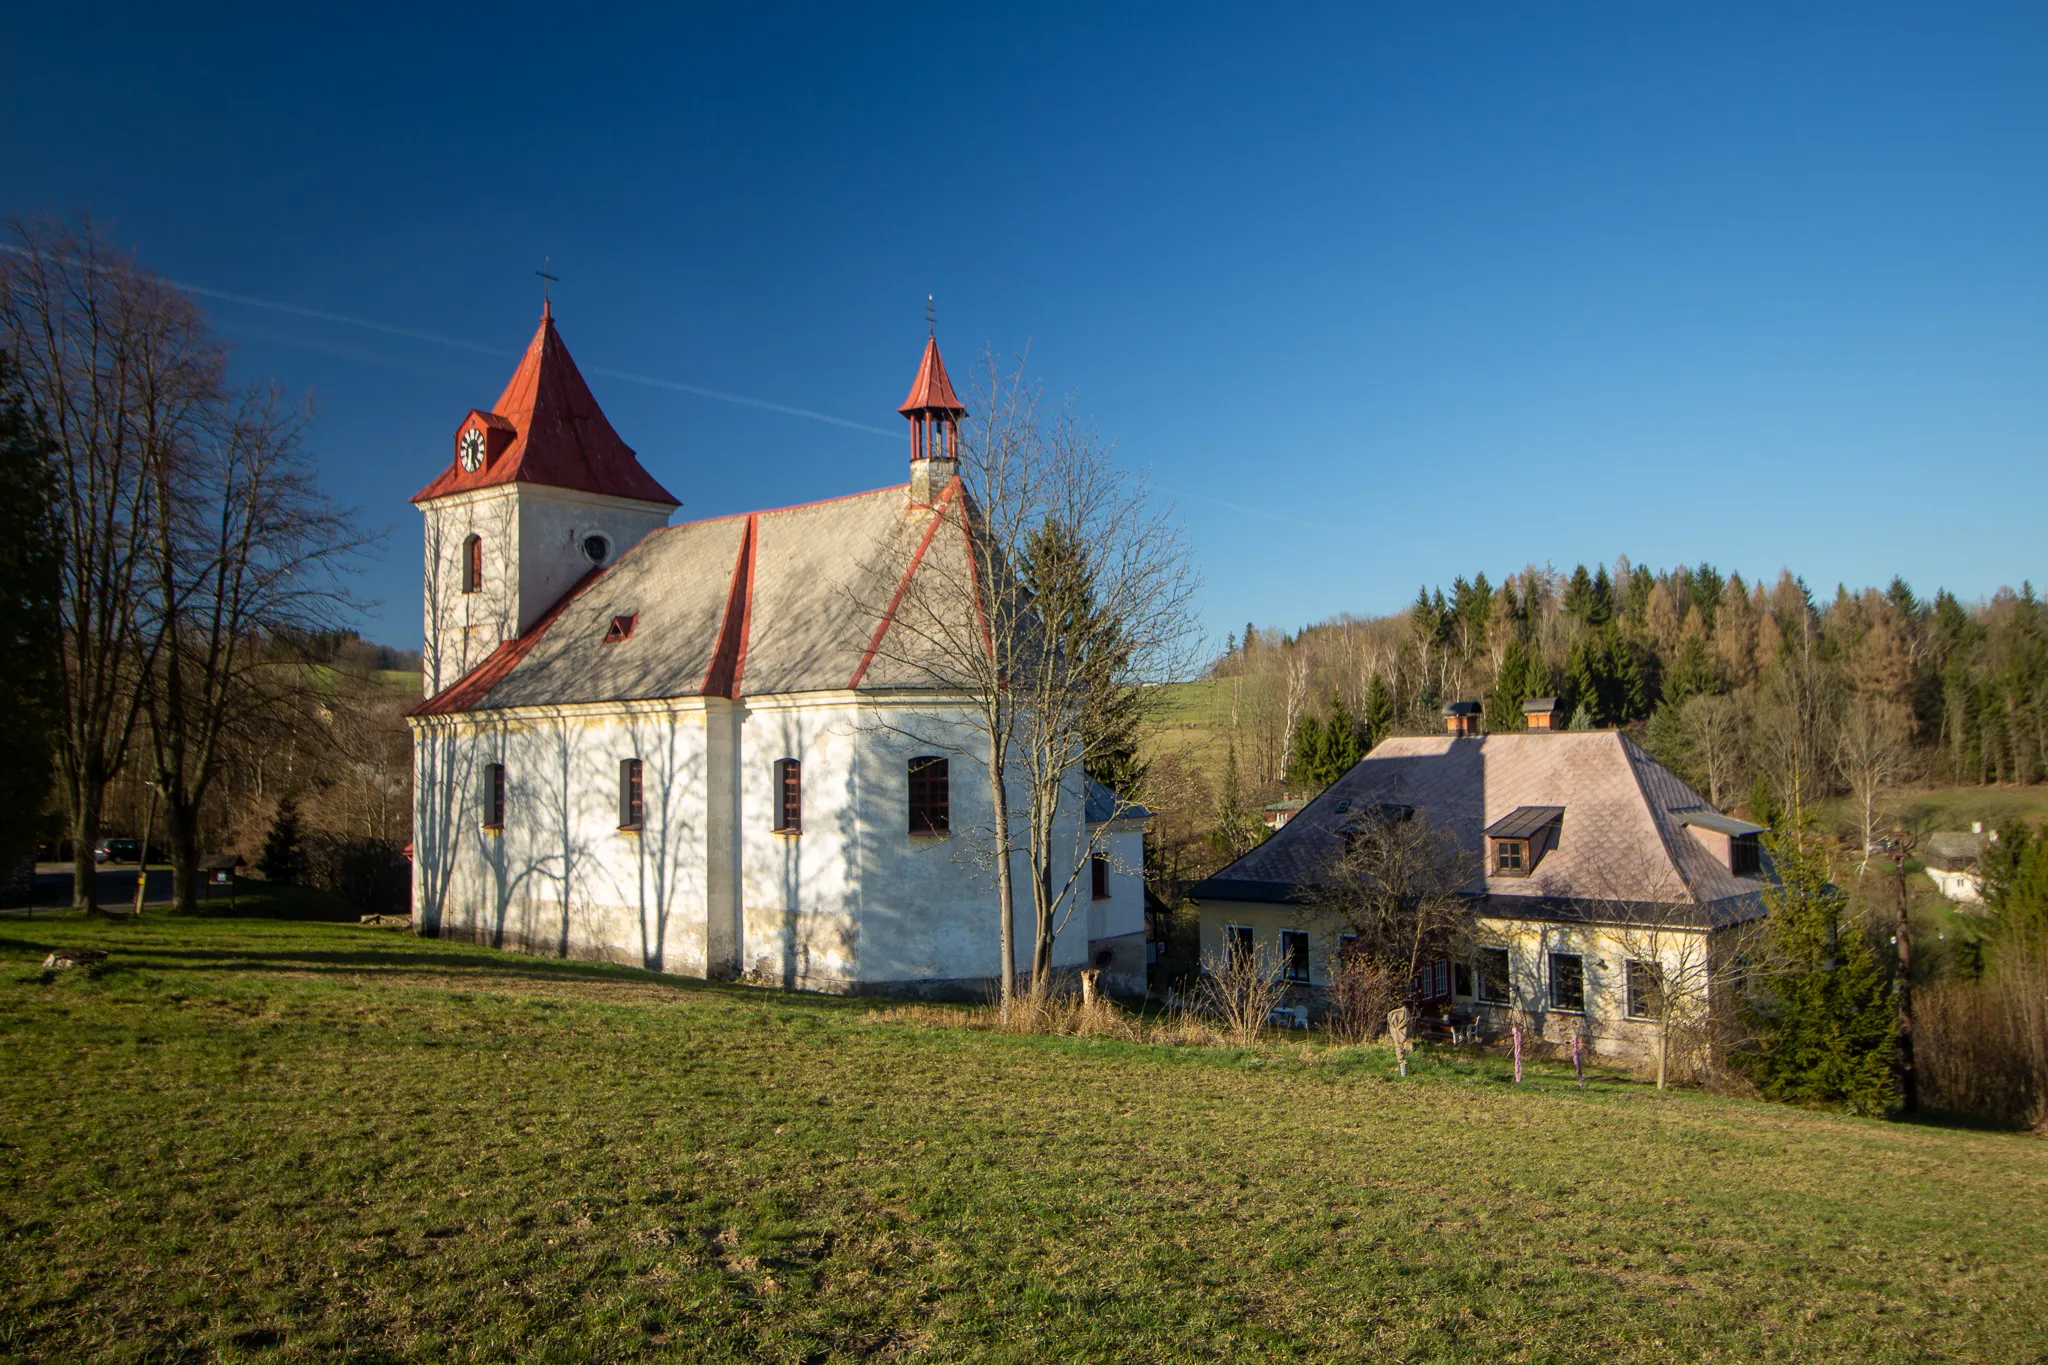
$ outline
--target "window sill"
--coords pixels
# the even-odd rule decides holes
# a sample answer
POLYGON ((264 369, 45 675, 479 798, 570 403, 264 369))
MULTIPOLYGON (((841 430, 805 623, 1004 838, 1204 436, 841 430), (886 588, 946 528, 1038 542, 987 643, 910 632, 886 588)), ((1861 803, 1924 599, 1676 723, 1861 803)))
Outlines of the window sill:
POLYGON ((485 834, 495 836, 502 835, 504 827, 502 824, 490 824, 486 823, 479 826, 480 831, 485 834))
POLYGON ((802 832, 801 828, 778 828, 771 831, 774 836, 792 838, 799 837, 802 832))
POLYGON ((1564 1014, 1583 1017, 1587 1014, 1583 1006, 1579 1007, 1571 1007, 1553 1004, 1547 1007, 1547 1012, 1554 1014, 1564 1014))
POLYGON ((638 834, 642 832, 643 828, 642 824, 619 825, 618 831, 622 833, 638 834))
POLYGON ((908 837, 914 840, 942 840, 950 837, 950 830, 914 830, 909 832, 908 837))

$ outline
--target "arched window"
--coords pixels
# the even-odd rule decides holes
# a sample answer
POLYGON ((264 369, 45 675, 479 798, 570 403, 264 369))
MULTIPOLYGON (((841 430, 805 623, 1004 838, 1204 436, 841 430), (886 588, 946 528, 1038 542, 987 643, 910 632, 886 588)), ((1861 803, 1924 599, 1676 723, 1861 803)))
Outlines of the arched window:
POLYGON ((480 591, 482 582, 483 555, 480 536, 471 533, 464 542, 463 592, 467 594, 480 591))
POLYGON ((947 758, 934 756, 919 756, 908 760, 908 801, 909 831, 913 834, 943 834, 949 832, 949 766, 947 758))
POLYGON ((781 759, 774 764, 775 812, 774 833, 801 833, 801 763, 795 759, 781 759))

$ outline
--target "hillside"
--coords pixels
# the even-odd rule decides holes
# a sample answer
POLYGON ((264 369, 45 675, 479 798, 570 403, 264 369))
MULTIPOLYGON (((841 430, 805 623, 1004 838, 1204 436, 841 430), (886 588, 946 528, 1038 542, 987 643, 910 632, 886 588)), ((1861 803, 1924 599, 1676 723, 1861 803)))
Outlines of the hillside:
POLYGON ((1554 1068, 1515 1088, 1498 1060, 1435 1056, 1401 1082, 1381 1052, 1278 1045, 1252 1055, 926 1027, 918 1011, 696 983, 615 968, 518 958, 351 926, 153 918, 126 925, 11 920, 0 939, 0 1280, 0 1344, 20 1359, 315 1358, 803 1359, 2036 1360, 2048 1321, 2048 1143, 2017 1135, 1881 1123, 1654 1090, 1607 1076, 1581 1091, 1554 1068), (86 943, 115 954, 98 977, 35 970, 48 948, 86 943))

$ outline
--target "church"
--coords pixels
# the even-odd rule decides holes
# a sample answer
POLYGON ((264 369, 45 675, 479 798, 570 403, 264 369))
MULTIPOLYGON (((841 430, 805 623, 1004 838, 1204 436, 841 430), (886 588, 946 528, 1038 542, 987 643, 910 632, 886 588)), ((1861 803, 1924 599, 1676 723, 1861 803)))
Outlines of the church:
MULTIPOLYGON (((455 430, 448 464, 412 499, 425 517, 423 701, 409 713, 415 750, 414 930, 534 953, 613 960, 662 971, 823 991, 982 996, 999 974, 999 906, 986 834, 991 817, 987 752, 967 699, 937 691, 892 632, 898 605, 919 578, 970 563, 975 507, 960 477, 960 403, 930 336, 901 412, 910 433, 909 481, 770 510, 671 523, 680 503, 609 424, 544 308, 537 332, 493 407, 469 411, 455 430)), ((1058 837, 1089 865, 1055 965, 1100 968, 1108 989, 1144 990, 1142 824, 1078 773, 1058 837)), ((1031 900, 1019 889, 1015 970, 1030 966, 1031 900)))

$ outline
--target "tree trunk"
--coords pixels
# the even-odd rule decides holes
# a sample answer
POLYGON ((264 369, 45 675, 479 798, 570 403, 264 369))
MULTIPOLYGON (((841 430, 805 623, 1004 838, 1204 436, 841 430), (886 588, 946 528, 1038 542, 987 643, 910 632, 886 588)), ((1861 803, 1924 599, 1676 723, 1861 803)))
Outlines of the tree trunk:
POLYGON ((1897 894, 1896 948, 1897 952, 1897 1024, 1895 1038, 1895 1068, 1899 1085, 1903 1113, 1918 1113, 1919 1103, 1913 1029, 1910 933, 1907 887, 1903 852, 1895 858, 1897 894))
POLYGON ((73 808, 72 832, 74 847, 74 877, 73 908, 90 914, 98 911, 96 848, 101 834, 104 788, 88 774, 80 773, 73 779, 71 796, 73 808))
MULTIPOLYGON (((1015 991, 1014 927, 1014 889, 1010 845, 1010 819, 1005 778, 1007 765, 997 760, 989 765, 995 849, 999 917, 999 1008, 1001 1017, 1006 1021, 1010 1018, 1015 991)), ((992 751, 1007 747, 999 740, 992 743, 992 751)))
POLYGON ((172 904, 179 913, 195 913, 198 908, 197 889, 199 873, 198 822, 198 804, 173 797, 165 800, 166 835, 172 867, 172 904))

